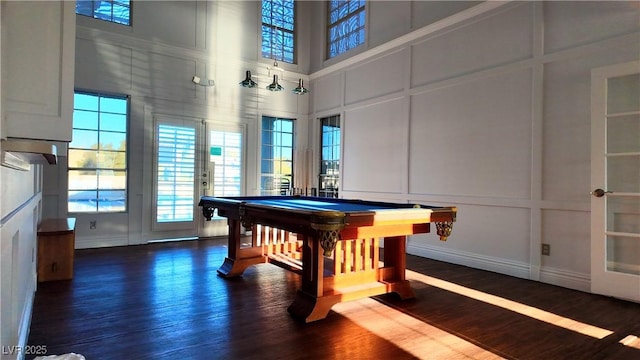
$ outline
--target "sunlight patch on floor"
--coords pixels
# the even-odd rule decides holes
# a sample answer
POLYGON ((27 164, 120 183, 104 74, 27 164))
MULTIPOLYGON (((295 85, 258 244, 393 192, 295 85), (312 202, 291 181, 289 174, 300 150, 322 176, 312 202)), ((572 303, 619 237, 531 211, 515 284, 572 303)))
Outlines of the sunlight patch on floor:
POLYGON ((392 343, 407 352, 419 358, 427 358, 431 360, 444 359, 504 359, 491 352, 473 344, 459 337, 437 328, 411 316, 394 309, 370 298, 341 303, 334 305, 331 309, 378 336, 392 343))
POLYGON ((638 336, 632 335, 628 335, 628 336, 618 342, 626 346, 631 347, 638 349, 640 349, 640 339, 638 336))
POLYGON ((480 301, 496 306, 504 308, 541 321, 589 336, 599 339, 601 339, 614 333, 612 331, 584 323, 533 307, 497 296, 489 294, 462 286, 449 282, 412 271, 406 270, 406 276, 408 280, 414 280, 471 298, 480 301))

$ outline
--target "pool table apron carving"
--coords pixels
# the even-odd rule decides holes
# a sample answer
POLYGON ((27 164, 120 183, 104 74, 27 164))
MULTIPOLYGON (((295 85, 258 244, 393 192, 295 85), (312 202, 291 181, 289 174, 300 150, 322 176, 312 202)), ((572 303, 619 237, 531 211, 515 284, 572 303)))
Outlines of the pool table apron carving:
POLYGON ((430 233, 430 223, 434 221, 440 240, 446 240, 450 233, 458 210, 454 207, 433 207, 409 204, 398 204, 353 200, 282 196, 284 197, 240 197, 226 198, 202 197, 199 204, 206 219, 210 220, 216 208, 219 215, 227 218, 229 228, 228 245, 228 254, 218 271, 219 275, 229 278, 239 276, 251 265, 268 262, 301 274, 301 286, 288 310, 295 317, 306 322, 324 319, 334 304, 341 302, 388 293, 397 293, 402 300, 416 297, 405 276, 406 260, 406 235, 430 233), (251 244, 242 244, 241 226, 252 231, 251 244), (379 256, 380 237, 384 239, 384 256, 381 264, 379 256), (335 205, 336 210, 325 210, 322 205, 335 205))

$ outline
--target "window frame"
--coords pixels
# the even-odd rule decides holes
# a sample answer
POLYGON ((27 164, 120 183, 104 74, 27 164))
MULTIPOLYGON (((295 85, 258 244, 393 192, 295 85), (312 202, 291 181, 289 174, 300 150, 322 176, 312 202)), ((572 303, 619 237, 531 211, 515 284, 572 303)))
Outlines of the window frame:
POLYGON ((76 0, 76 6, 75 13, 78 15, 119 25, 131 27, 132 25, 132 17, 133 1, 129 0, 76 0), (114 20, 114 3, 128 9, 128 15, 126 19, 126 23, 117 21, 114 20), (98 15, 105 15, 102 13, 96 13, 97 8, 95 7, 96 3, 109 3, 110 13, 110 17, 108 18, 97 16, 98 15), (91 3, 92 10, 90 15, 78 12, 78 6, 80 2, 87 3, 91 3))
POLYGON ((260 3, 260 25, 261 23, 260 53, 263 58, 279 61, 290 64, 297 64, 297 35, 296 31, 297 25, 297 1, 293 0, 262 0, 260 3), (265 3, 270 3, 272 9, 274 2, 282 3, 290 1, 292 5, 293 17, 291 20, 292 29, 291 30, 275 25, 272 14, 269 18, 270 22, 264 22, 265 18, 263 14, 265 10, 265 3), (285 34, 290 34, 292 40, 291 61, 288 60, 285 55, 285 34), (270 29, 270 36, 268 43, 268 47, 265 47, 265 29, 270 29), (274 43, 272 37, 275 32, 277 37, 281 38, 281 44, 274 43), (278 32, 282 36, 278 36, 278 32), (266 48, 268 51, 264 52, 266 48))
MULTIPOLYGON (((318 184, 318 196, 323 197, 329 197, 338 198, 340 185, 340 163, 342 152, 342 142, 341 115, 331 115, 319 119, 320 129, 319 153, 318 184), (324 142, 326 133, 324 130, 325 126, 330 126, 338 129, 337 143, 332 141, 328 144, 324 142), (328 173, 323 173, 323 161, 331 161, 337 163, 336 166, 331 166, 333 170, 337 170, 337 174, 330 175, 328 173), (332 178, 335 187, 329 188, 325 188, 323 185, 323 177, 332 178), (325 159, 325 149, 330 148, 331 152, 333 156, 329 159, 325 159)), ((335 134, 331 136, 332 140, 335 140, 335 134)))
POLYGON ((335 58, 352 50, 366 44, 367 38, 367 9, 368 5, 366 0, 343 0, 338 1, 327 1, 326 10, 326 18, 325 39, 326 43, 325 50, 325 59, 327 60, 335 58), (338 37, 336 41, 331 41, 331 34, 333 27, 337 28, 340 24, 344 24, 350 20, 355 18, 357 21, 361 14, 363 18, 362 23, 354 30, 348 30, 348 33, 343 36, 338 37), (331 48, 333 44, 338 42, 339 40, 347 38, 352 34, 362 32, 361 40, 354 46, 347 48, 341 51, 338 48, 336 53, 332 54, 331 48), (356 1, 363 4, 357 8, 354 12, 348 11, 346 16, 340 17, 334 22, 332 24, 331 17, 332 11, 344 6, 349 7, 349 4, 356 1), (338 3, 341 5, 334 9, 333 10, 332 5, 338 3))
MULTIPOLYGON (((96 144, 95 155, 97 160, 100 152, 100 138, 101 132, 106 134, 111 133, 124 133, 124 159, 125 165, 123 169, 119 168, 108 168, 98 166, 96 159, 96 167, 86 167, 70 166, 72 152, 75 150, 82 151, 92 151, 95 149, 84 147, 75 147, 73 139, 68 145, 67 170, 66 168, 67 182, 67 212, 71 214, 102 214, 127 213, 129 209, 129 170, 130 124, 131 102, 130 96, 123 94, 115 94, 99 92, 79 90, 75 90, 73 95, 85 95, 97 97, 98 105, 98 111, 94 111, 98 114, 96 130, 80 127, 75 124, 76 111, 91 111, 84 109, 76 108, 77 103, 74 99, 74 118, 72 126, 72 131, 96 131, 97 135, 98 143, 96 144), (124 191, 124 209, 112 211, 100 210, 100 192, 101 190, 99 180, 101 171, 124 171, 124 188, 118 189, 105 188, 103 191, 124 191), (79 211, 70 209, 70 193, 73 191, 95 191, 96 211, 79 211), (89 189, 84 187, 70 188, 70 173, 73 171, 96 171, 96 188, 89 189), (125 115, 125 128, 124 132, 111 130, 100 130, 100 117, 103 113, 114 115, 125 115), (126 114, 100 111, 100 100, 103 98, 121 100, 125 100, 126 114)), ((112 152, 123 152, 121 151, 109 151, 112 152)))
MULTIPOLYGON (((260 125, 260 155, 259 159, 260 163, 258 167, 258 191, 261 196, 266 196, 289 195, 294 186, 295 172, 295 155, 296 141, 295 137, 296 131, 296 119, 265 115, 262 115, 260 125), (270 189, 266 189, 263 184, 263 178, 266 176, 271 176, 275 178, 278 174, 274 169, 270 172, 263 172, 263 167, 265 161, 276 160, 276 158, 265 158, 265 146, 270 146, 270 144, 265 144, 264 140, 266 135, 264 121, 270 119, 273 121, 291 121, 291 132, 273 131, 270 133, 291 134, 291 159, 290 163, 291 171, 288 177, 289 184, 285 191, 279 178, 278 182, 277 180, 278 186, 274 186, 270 189), (271 193, 266 192, 271 191, 271 193)), ((282 170, 282 159, 280 162, 280 167, 282 170)), ((287 177, 287 174, 282 174, 282 177, 287 177)), ((276 148, 276 146, 272 146, 272 148, 276 148)))

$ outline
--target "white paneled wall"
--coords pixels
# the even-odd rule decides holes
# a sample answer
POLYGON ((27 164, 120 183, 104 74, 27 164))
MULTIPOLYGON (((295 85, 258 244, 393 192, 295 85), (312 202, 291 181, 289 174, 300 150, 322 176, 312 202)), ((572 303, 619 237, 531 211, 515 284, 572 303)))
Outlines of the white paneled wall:
POLYGON ((360 108, 346 111, 341 126, 344 135, 343 140, 346 145, 342 162, 343 173, 342 190, 347 191, 361 191, 379 193, 403 193, 403 180, 405 172, 406 144, 406 116, 397 116, 403 114, 405 105, 403 99, 396 99, 360 108))
POLYGON ((314 108, 316 112, 321 112, 325 110, 332 110, 334 111, 344 103, 344 96, 343 73, 336 73, 317 79, 314 83, 313 90, 314 88, 313 96, 314 108))
POLYGON ((427 38, 411 46, 411 83, 412 87, 452 78, 529 58, 533 53, 532 43, 533 35, 532 16, 533 8, 531 4, 525 3, 518 7, 499 12, 495 15, 449 31, 437 36, 427 38))
POLYGON ((133 86, 133 50, 129 47, 122 46, 100 42, 96 42, 80 38, 76 40, 76 52, 83 54, 83 61, 76 63, 75 70, 76 87, 89 89, 98 87, 103 88, 107 91, 117 91, 126 89, 130 90, 133 86))
MULTIPOLYGON (((433 14, 433 3, 414 2, 410 8, 414 32, 381 46, 355 54, 340 65, 328 60, 312 78, 314 87, 313 102, 315 117, 340 114, 343 126, 342 197, 459 206, 459 217, 449 241, 441 242, 432 234, 413 237, 409 241, 409 251, 415 254, 588 291, 590 275, 590 72, 596 67, 630 61, 640 57, 640 9, 635 2, 589 2, 543 2, 483 3, 474 9, 471 2, 460 2, 455 12, 450 4, 433 14), (541 243, 551 244, 551 256, 541 256, 541 243)), ((406 29, 406 4, 402 3, 393 11, 396 29, 406 29)), ((372 26, 379 13, 387 4, 370 5, 372 26)), ((392 28, 393 20, 385 19, 379 26, 392 28)), ((377 30, 368 32, 373 37, 381 37, 377 30)))
POLYGON ((456 84, 411 96, 411 128, 409 141, 411 158, 409 170, 409 189, 412 194, 437 194, 529 199, 531 172, 531 102, 532 78, 530 69, 521 69, 456 84))
POLYGON ((41 196, 39 179, 41 170, 39 166, 33 166, 31 171, 21 171, 10 169, 4 167, 0 168, 0 185, 2 196, 0 206, 1 213, 0 240, 0 300, 0 338, 2 344, 21 345, 26 345, 31 316, 31 311, 36 288, 36 230, 40 217, 41 196))
POLYGON ((375 98, 400 91, 404 90, 405 76, 408 72, 406 58, 408 51, 404 49, 400 51, 390 53, 363 64, 359 64, 345 71, 345 103, 346 105, 359 103, 368 99, 375 98))

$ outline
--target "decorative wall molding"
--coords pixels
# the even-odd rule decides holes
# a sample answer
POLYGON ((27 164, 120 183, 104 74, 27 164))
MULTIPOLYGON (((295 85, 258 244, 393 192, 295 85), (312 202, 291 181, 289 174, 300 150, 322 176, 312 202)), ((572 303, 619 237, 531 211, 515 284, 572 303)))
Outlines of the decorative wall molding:
POLYGON ((427 36, 461 23, 472 19, 475 21, 479 20, 481 15, 484 15, 509 3, 511 1, 486 1, 481 4, 460 12, 435 23, 421 28, 380 45, 351 57, 333 65, 328 66, 310 75, 311 80, 320 78, 329 74, 373 59, 386 52, 422 39, 427 36))
POLYGON ((525 263, 487 256, 456 250, 444 249, 440 247, 425 245, 408 244, 406 253, 410 254, 456 264, 499 273, 526 279, 537 280, 549 284, 555 285, 586 292, 590 292, 590 278, 589 274, 579 273, 557 268, 543 267, 540 268, 540 279, 531 279, 530 274, 529 265, 525 263))
POLYGON ((414 243, 407 245, 407 253, 413 255, 461 265, 508 275, 526 279, 529 279, 529 265, 525 263, 499 258, 481 255, 464 251, 445 249, 445 248, 414 243))

